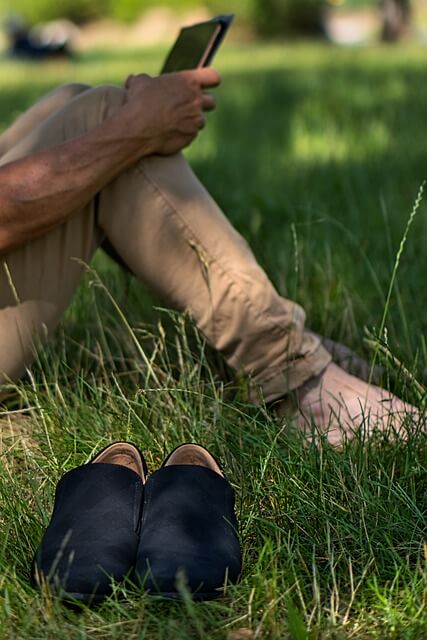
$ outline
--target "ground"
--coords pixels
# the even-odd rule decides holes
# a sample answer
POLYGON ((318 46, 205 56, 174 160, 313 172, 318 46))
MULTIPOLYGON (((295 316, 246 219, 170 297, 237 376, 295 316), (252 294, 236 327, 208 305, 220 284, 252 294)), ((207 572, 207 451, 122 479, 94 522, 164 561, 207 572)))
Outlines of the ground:
MULTIPOLYGON (((223 362, 208 349, 185 318, 170 314, 134 280, 100 254, 56 335, 28 376, 12 393, 1 413, 0 480, 0 638, 108 639, 269 638, 423 638, 427 632, 426 589, 426 438, 412 425, 406 441, 359 441, 339 452, 326 446, 307 448, 264 409, 247 405, 243 380, 234 390, 220 382, 230 377, 223 362), (77 614, 62 607, 47 594, 37 595, 28 584, 30 560, 51 513, 55 484, 65 471, 87 460, 92 453, 116 438, 138 442, 154 470, 173 447, 184 441, 201 442, 219 456, 236 491, 244 559, 243 581, 215 603, 159 603, 142 594, 117 590, 117 596, 97 610, 77 614)), ((341 49, 325 45, 231 45, 219 54, 216 65, 223 73, 223 86, 217 91, 218 109, 188 155, 195 170, 250 244, 280 292, 304 304, 310 327, 346 343, 367 356, 386 353, 384 383, 422 407, 426 361, 427 291, 425 285, 426 203, 422 199, 408 228, 409 217, 427 172, 425 117, 427 105, 425 50, 416 47, 341 49), (367 345, 365 328, 371 335, 371 351, 367 345)), ((157 72, 165 52, 164 48, 118 51, 86 50, 76 62, 41 67, 2 61, 0 68, 0 130, 43 92, 63 81, 120 82, 132 71, 157 72)))

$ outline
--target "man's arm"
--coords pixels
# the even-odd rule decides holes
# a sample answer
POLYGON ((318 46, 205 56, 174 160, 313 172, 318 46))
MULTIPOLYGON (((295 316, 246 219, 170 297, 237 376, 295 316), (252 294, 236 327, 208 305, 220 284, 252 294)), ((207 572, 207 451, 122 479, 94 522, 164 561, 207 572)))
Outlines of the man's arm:
POLYGON ((0 167, 0 253, 6 253, 63 222, 67 217, 87 203, 94 195, 114 178, 143 157, 152 154, 172 154, 189 145, 204 125, 203 112, 214 108, 213 98, 203 90, 219 84, 219 75, 212 69, 199 69, 194 71, 171 74, 153 78, 143 75, 130 77, 126 83, 127 99, 124 105, 110 118, 88 133, 54 147, 0 167))

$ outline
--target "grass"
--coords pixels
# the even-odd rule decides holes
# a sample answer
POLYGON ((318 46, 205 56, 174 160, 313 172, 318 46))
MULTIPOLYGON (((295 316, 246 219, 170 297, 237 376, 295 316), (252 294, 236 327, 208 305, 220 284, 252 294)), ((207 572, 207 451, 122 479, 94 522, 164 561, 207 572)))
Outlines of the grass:
MULTIPOLYGON (((426 560, 427 451, 425 435, 413 428, 406 442, 356 442, 339 453, 326 446, 308 447, 279 427, 267 411, 246 405, 243 392, 233 397, 221 380, 230 376, 222 360, 210 351, 185 318, 166 312, 152 295, 102 255, 98 255, 55 337, 2 412, 0 463, 0 637, 25 639, 206 638, 335 638, 424 638, 427 633, 426 560), (160 603, 117 587, 117 595, 100 608, 78 614, 64 608, 47 594, 37 595, 28 584, 29 562, 51 514, 55 484, 63 473, 115 438, 139 442, 153 470, 176 444, 189 440, 202 442, 220 456, 237 493, 245 569, 240 586, 229 588, 224 598, 212 603, 160 603), (107 283, 114 305, 101 282, 107 283)), ((426 177, 426 143, 427 75, 424 50, 407 47, 347 50, 303 44, 227 47, 217 60, 225 81, 217 93, 219 108, 188 155, 196 172, 250 244, 280 292, 305 306, 310 326, 363 352, 364 329, 379 337, 394 359, 383 380, 407 398, 421 402, 427 357, 425 337, 427 325, 424 250, 427 238, 426 201, 410 217, 419 189, 426 177)), ((47 89, 65 81, 118 82, 135 70, 157 71, 164 50, 93 51, 73 64, 34 67, 3 61, 0 68, 0 129, 47 89)))

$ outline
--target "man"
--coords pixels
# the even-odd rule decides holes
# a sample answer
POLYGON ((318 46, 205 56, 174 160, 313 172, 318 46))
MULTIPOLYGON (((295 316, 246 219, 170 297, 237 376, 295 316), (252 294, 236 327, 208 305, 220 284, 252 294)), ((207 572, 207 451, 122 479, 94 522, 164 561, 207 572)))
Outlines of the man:
POLYGON ((206 91, 218 85, 221 79, 216 71, 208 68, 151 78, 145 75, 130 76, 124 88, 110 86, 93 88, 82 85, 67 85, 46 96, 0 137, 0 250, 2 257, 0 277, 0 381, 17 380, 32 360, 35 338, 45 337, 54 329, 78 285, 83 271, 81 261, 87 262, 106 239, 127 266, 177 310, 187 310, 210 343, 222 353, 231 366, 250 375, 254 402, 260 397, 281 407, 294 405, 295 421, 303 429, 313 421, 332 443, 340 443, 344 433, 350 435, 363 423, 365 428, 400 427, 406 413, 412 409, 387 392, 356 379, 331 362, 331 357, 318 338, 304 327, 304 312, 298 305, 279 296, 246 245, 193 174, 179 152, 191 143, 205 124, 205 113, 215 108, 214 98, 206 91))

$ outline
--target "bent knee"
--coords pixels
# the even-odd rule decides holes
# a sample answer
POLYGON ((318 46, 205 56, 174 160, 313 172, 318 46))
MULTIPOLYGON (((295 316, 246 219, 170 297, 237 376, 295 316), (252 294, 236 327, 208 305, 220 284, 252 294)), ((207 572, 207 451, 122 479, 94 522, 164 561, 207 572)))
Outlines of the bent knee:
POLYGON ((122 87, 107 84, 105 85, 100 85, 93 88, 86 94, 88 99, 96 103, 104 106, 108 110, 113 110, 122 106, 126 98, 126 90, 122 87))
POLYGON ((92 87, 84 91, 77 95, 65 105, 64 109, 58 114, 60 121, 60 135, 64 141, 85 133, 95 128, 119 110, 126 98, 126 94, 125 90, 113 85, 101 85, 103 86, 92 87))
POLYGON ((67 91, 72 95, 76 95, 92 88, 92 85, 90 85, 85 83, 73 82, 69 82, 71 83, 67 83, 60 86, 60 89, 67 91))
POLYGON ((65 103, 67 102, 75 97, 92 88, 91 85, 75 82, 67 83, 58 87, 54 92, 55 93, 63 98, 65 103))

